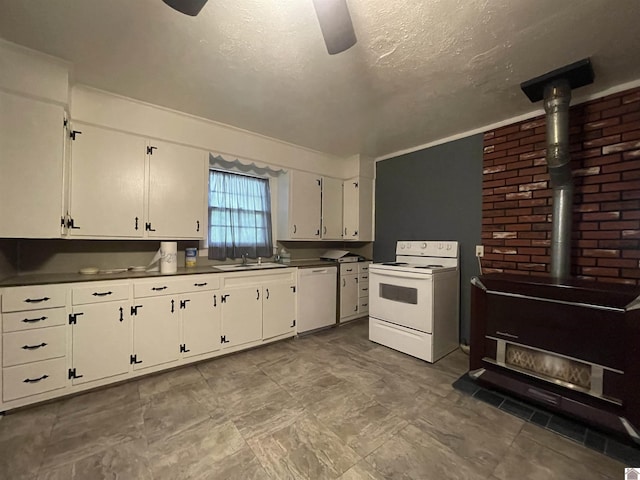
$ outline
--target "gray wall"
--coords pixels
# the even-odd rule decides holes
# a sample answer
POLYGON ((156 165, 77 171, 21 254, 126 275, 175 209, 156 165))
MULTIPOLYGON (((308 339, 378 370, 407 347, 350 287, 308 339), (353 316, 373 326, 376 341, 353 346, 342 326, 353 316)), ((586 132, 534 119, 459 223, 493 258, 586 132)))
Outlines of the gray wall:
POLYGON ((12 239, 0 239, 0 280, 17 274, 17 241, 12 239))
POLYGON ((395 245, 398 240, 451 240, 460 242, 461 294, 461 341, 468 344, 470 317, 470 278, 479 273, 474 245, 481 244, 482 200, 482 171, 483 135, 474 136, 382 161, 376 163, 374 262, 389 261, 395 259, 395 245))

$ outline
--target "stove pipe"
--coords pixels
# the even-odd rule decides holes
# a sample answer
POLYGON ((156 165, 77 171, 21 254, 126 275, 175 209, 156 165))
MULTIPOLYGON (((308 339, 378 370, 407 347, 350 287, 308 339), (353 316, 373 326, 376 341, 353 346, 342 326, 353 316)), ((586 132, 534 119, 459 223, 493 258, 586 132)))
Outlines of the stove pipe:
POLYGON ((571 90, 592 83, 595 77, 589 58, 579 61, 520 84, 522 89, 533 103, 544 98, 544 106, 546 114, 546 158, 553 195, 553 217, 551 247, 551 276, 560 280, 570 277, 571 240, 573 184, 569 153, 569 106, 571 99, 571 90))
POLYGON ((544 89, 544 106, 546 114, 546 158, 550 179, 550 183, 553 190, 553 217, 551 248, 551 276, 560 279, 566 279, 570 274, 571 236, 573 184, 569 153, 569 106, 571 99, 571 89, 568 79, 558 79, 547 84, 544 89))

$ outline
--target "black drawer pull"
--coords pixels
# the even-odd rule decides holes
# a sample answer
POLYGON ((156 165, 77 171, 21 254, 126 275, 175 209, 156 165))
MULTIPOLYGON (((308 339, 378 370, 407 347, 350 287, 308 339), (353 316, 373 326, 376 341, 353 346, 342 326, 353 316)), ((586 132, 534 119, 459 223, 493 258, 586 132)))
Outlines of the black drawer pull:
POLYGON ((43 317, 30 319, 28 318, 23 319, 22 322, 25 323, 34 323, 46 320, 49 317, 44 316, 43 317))
POLYGON ((36 299, 31 299, 29 298, 25 300, 23 300, 27 303, 37 303, 44 302, 50 300, 50 298, 48 297, 44 297, 36 299))
POLYGON ((167 286, 162 286, 164 287, 152 287, 152 290, 155 291, 160 291, 164 290, 168 288, 167 286))
POLYGON ((107 292, 95 292, 91 295, 95 296, 100 297, 111 295, 114 292, 109 291, 107 292))
POLYGON ((42 343, 38 345, 25 345, 22 347, 20 348, 27 350, 33 350, 41 348, 47 346, 47 343, 43 343, 45 342, 42 343))
POLYGON ((48 375, 45 374, 38 378, 32 379, 28 378, 23 381, 25 383, 36 383, 48 378, 48 375))
POLYGON ((203 282, 205 283, 194 283, 195 288, 196 287, 200 287, 208 285, 207 284, 207 282, 203 282))

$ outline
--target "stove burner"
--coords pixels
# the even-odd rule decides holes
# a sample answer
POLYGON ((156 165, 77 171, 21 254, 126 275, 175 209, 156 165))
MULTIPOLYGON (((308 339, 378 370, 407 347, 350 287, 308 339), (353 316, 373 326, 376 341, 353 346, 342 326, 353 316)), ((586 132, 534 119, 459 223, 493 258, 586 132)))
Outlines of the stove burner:
POLYGON ((407 265, 407 263, 405 262, 383 262, 382 265, 391 266, 398 266, 407 265))
POLYGON ((430 264, 432 265, 417 266, 414 268, 421 268, 425 269, 434 268, 439 268, 443 267, 443 265, 435 264, 430 264))

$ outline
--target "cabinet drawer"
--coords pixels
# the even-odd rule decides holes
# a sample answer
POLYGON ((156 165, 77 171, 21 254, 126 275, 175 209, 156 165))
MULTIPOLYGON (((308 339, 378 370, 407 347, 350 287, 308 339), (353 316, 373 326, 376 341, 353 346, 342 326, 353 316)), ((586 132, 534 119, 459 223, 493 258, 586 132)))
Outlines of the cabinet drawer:
POLYGON ((360 274, 364 274, 368 275, 369 268, 370 262, 361 262, 359 264, 358 262, 359 269, 358 270, 360 274))
POLYGON ((179 278, 172 278, 162 277, 146 280, 135 281, 134 286, 134 297, 138 298, 143 297, 184 293, 219 289, 220 279, 218 275, 214 274, 212 275, 190 275, 179 278))
POLYGON ((3 367, 11 366, 55 358, 64 357, 66 352, 65 329, 64 325, 56 327, 35 329, 20 332, 6 333, 3 336, 3 367))
POLYGON ((363 273, 359 274, 359 283, 362 284, 368 284, 369 282, 369 276, 368 271, 367 273, 363 273))
POLYGON ((358 309, 358 313, 362 315, 367 315, 369 310, 369 303, 368 298, 360 298, 359 301, 358 309))
POLYGON ((368 282, 362 283, 361 281, 359 284, 359 297, 367 297, 368 299, 369 293, 369 286, 368 282))
POLYGON ((39 286, 17 287, 10 287, 2 290, 2 311, 7 312, 31 310, 35 310, 44 308, 65 306, 68 287, 67 285, 37 285, 39 286))
POLYGON ((129 283, 101 283, 97 282, 72 288, 72 301, 73 305, 77 305, 129 299, 129 283))
POLYGON ((66 308, 52 308, 50 309, 36 310, 24 312, 4 313, 2 317, 3 332, 8 332, 26 330, 60 325, 64 325, 67 320, 66 308))
POLYGON ((65 357, 6 368, 3 369, 3 399, 5 402, 58 389, 64 388, 66 380, 66 359, 65 357))
POLYGON ((347 275, 356 274, 360 271, 359 270, 358 264, 354 262, 355 263, 344 263, 340 264, 340 275, 347 275))

